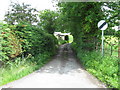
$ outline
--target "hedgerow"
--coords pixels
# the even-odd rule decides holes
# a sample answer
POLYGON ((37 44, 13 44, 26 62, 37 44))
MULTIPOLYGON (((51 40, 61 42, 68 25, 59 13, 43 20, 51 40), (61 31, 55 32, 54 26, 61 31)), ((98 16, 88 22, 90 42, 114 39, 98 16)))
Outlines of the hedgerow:
POLYGON ((18 79, 24 76, 29 74, 38 69, 48 62, 50 59, 55 53, 57 49, 57 43, 58 43, 56 38, 51 34, 49 34, 42 30, 36 26, 30 24, 22 23, 15 25, 9 25, 1 23, 0 24, 0 32, 1 30, 0 39, 0 72, 1 70, 0 79, 0 85, 2 85, 7 84, 7 83, 18 79), (12 74, 9 74, 10 73, 12 74))
POLYGON ((45 32, 39 28, 35 26, 33 26, 29 24, 18 24, 14 29, 13 31, 15 32, 19 39, 21 39, 21 43, 25 54, 28 54, 29 53, 33 55, 40 53, 43 53, 47 51, 48 52, 54 52, 55 48, 56 50, 55 46, 57 43, 57 41, 55 37, 51 34, 49 34, 45 32))
POLYGON ((16 37, 15 33, 13 33, 10 29, 7 24, 0 23, 0 34, 1 32, 0 37, 0 61, 4 61, 4 62, 9 60, 10 59, 15 57, 19 55, 22 51, 21 45, 19 41, 16 37))
POLYGON ((1 24, 1 35, 0 33, 1 39, 1 51, 0 55, 1 57, 1 61, 5 61, 14 60, 14 58, 21 56, 25 57, 29 55, 30 53, 33 57, 34 56, 40 53, 50 52, 51 54, 55 53, 57 41, 55 37, 51 34, 49 34, 45 32, 36 26, 29 24, 21 23, 13 26, 5 24, 1 24))

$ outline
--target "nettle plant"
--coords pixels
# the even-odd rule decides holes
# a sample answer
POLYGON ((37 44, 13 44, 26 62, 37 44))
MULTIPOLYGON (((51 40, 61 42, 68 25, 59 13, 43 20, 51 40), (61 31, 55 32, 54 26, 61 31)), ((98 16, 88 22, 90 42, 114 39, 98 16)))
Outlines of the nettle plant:
POLYGON ((10 28, 9 27, 8 29, 9 25, 1 23, 0 24, 0 61, 3 61, 1 62, 5 61, 4 62, 10 60, 10 59, 15 57, 19 55, 22 51, 19 41, 16 37, 14 33, 12 32, 10 28))
POLYGON ((0 42, 1 45, 0 50, 1 50, 0 55, 0 60, 3 61, 8 60, 9 59, 8 54, 12 53, 11 52, 11 48, 10 43, 8 39, 8 38, 10 35, 10 29, 6 27, 8 27, 8 26, 4 24, 0 24, 1 25, 0 32, 1 30, 0 39, 1 39, 0 42))

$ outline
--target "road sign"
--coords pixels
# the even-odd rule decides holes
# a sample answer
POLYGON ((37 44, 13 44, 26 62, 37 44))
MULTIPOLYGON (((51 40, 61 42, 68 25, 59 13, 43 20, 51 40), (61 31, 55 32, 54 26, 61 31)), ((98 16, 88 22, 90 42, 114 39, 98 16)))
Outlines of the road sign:
POLYGON ((105 20, 102 20, 98 22, 98 28, 101 30, 106 30, 108 26, 108 25, 105 20))
POLYGON ((101 31, 102 29, 102 56, 104 56, 104 30, 106 30, 108 26, 108 24, 104 21, 106 20, 102 20, 98 22, 98 27, 101 31))

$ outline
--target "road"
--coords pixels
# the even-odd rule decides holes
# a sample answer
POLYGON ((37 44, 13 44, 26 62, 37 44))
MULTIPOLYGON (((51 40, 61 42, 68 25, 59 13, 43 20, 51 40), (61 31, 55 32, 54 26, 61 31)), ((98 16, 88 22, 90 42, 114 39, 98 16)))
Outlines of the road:
POLYGON ((50 62, 40 69, 36 71, 31 74, 20 79, 7 84, 1 87, 0 86, 0 90, 2 88, 105 88, 105 85, 98 80, 93 76, 86 71, 82 66, 78 60, 76 59, 74 54, 70 47, 70 44, 63 44, 65 45, 61 45, 59 49, 58 54, 54 57, 53 58, 50 62))

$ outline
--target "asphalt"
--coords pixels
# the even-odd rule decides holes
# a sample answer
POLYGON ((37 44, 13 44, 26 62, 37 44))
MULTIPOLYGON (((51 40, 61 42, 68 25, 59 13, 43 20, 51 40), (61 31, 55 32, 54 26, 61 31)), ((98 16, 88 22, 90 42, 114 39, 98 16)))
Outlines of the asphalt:
POLYGON ((0 89, 3 88, 96 88, 96 90, 99 90, 101 88, 106 88, 106 86, 96 78, 92 75, 86 71, 77 59, 74 54, 70 47, 70 44, 63 44, 65 45, 61 45, 59 49, 58 54, 54 57, 53 58, 50 62, 43 67, 29 75, 22 78, 18 80, 12 82, 0 87, 0 89))

